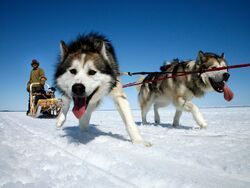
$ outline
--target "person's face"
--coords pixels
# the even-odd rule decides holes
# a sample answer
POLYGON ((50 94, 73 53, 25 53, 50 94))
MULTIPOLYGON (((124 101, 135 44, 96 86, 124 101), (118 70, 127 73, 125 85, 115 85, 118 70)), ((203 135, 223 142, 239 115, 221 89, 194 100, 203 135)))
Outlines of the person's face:
POLYGON ((35 64, 32 64, 33 69, 39 68, 38 67, 38 65, 34 63, 35 64))

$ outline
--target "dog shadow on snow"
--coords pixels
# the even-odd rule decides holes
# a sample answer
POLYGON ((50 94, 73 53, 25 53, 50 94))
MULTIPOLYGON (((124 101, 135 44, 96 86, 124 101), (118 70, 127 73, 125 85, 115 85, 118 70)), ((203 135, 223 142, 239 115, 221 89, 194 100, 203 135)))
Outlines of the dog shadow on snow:
POLYGON ((167 124, 159 123, 149 123, 145 125, 141 122, 135 122, 137 126, 156 126, 154 127, 160 126, 164 128, 173 129, 179 129, 190 130, 194 128, 192 127, 191 127, 180 125, 176 127, 175 128, 172 124, 166 123, 167 124))
POLYGON ((123 136, 118 134, 114 134, 111 132, 104 132, 97 128, 97 125, 90 124, 88 130, 89 131, 82 132, 79 127, 80 126, 68 127, 63 128, 64 133, 66 133, 61 137, 66 137, 69 141, 71 143, 77 143, 86 144, 90 142, 96 138, 100 136, 106 136, 110 137, 124 141, 130 141, 124 137, 123 136))

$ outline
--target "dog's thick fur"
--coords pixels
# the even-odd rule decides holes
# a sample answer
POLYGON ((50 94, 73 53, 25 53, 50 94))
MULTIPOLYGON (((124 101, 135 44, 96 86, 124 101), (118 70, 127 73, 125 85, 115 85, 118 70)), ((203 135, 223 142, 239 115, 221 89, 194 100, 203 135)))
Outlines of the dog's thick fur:
POLYGON ((146 115, 152 105, 154 105, 155 123, 160 123, 160 117, 158 111, 159 108, 169 105, 171 103, 176 107, 176 111, 173 122, 173 126, 178 126, 182 112, 183 111, 187 111, 192 113, 194 119, 201 128, 207 127, 207 124, 197 106, 191 102, 191 99, 195 97, 201 97, 208 91, 213 91, 222 92, 220 88, 216 88, 214 82, 223 85, 225 80, 226 82, 229 77, 227 70, 223 70, 219 71, 198 73, 193 74, 169 79, 165 79, 156 82, 146 83, 147 81, 156 79, 163 78, 169 75, 175 75, 179 72, 185 72, 201 70, 213 68, 218 67, 223 67, 227 65, 223 54, 219 56, 213 53, 203 53, 201 50, 198 54, 197 59, 192 61, 185 61, 181 62, 177 59, 173 60, 171 64, 161 67, 162 72, 163 71, 173 72, 172 73, 156 74, 149 75, 138 82, 146 82, 137 88, 139 90, 138 99, 141 109, 142 123, 147 125, 146 115))
POLYGON ((72 100, 76 103, 76 101, 81 101, 86 107, 84 114, 79 117, 79 125, 81 130, 86 130, 89 124, 92 112, 97 108, 104 96, 110 94, 125 124, 128 133, 133 143, 142 143, 149 146, 149 143, 143 140, 134 122, 127 98, 122 90, 122 86, 119 80, 119 69, 114 49, 109 40, 105 37, 96 33, 91 33, 86 35, 80 35, 78 38, 67 45, 62 40, 60 45, 61 49, 61 53, 59 58, 59 62, 54 76, 55 78, 55 83, 57 87, 62 94, 63 103, 64 105, 62 111, 57 120, 57 127, 61 127, 66 120, 66 116, 72 100))

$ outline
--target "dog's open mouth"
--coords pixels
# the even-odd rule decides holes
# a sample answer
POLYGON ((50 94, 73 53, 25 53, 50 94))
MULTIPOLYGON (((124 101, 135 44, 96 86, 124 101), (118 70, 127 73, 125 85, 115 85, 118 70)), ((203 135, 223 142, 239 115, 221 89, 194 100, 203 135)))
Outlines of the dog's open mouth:
POLYGON ((89 102, 93 96, 98 90, 100 88, 96 88, 92 93, 92 94, 87 97, 83 97, 79 96, 73 97, 74 105, 73 109, 72 110, 75 116, 79 119, 83 116, 86 110, 89 103, 89 102))
POLYGON ((230 88, 229 88, 225 82, 226 81, 217 82, 215 81, 211 78, 209 78, 210 83, 214 90, 220 93, 223 93, 224 91, 224 96, 225 100, 230 101, 232 100, 234 95, 230 88))
POLYGON ((225 82, 224 81, 218 82, 215 81, 211 78, 209 78, 210 83, 214 90, 220 93, 224 92, 223 87, 224 89, 225 82))

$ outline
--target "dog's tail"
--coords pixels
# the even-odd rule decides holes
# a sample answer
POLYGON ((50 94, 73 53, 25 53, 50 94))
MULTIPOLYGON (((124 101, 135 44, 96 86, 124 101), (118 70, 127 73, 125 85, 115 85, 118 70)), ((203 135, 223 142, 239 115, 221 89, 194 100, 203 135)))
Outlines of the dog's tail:
MULTIPOLYGON (((140 84, 136 85, 136 89, 138 90, 138 101, 141 109, 144 109, 145 105, 147 104, 149 100, 151 95, 150 96, 150 92, 149 85, 146 83, 142 83, 144 84, 140 84)), ((137 83, 141 83, 146 79, 148 78, 142 76, 138 79, 137 83)))
POLYGON ((138 80, 137 79, 137 83, 141 83, 137 85, 136 84, 136 88, 138 92, 140 92, 142 84, 140 84, 144 81, 145 77, 144 76, 140 76, 138 80))

